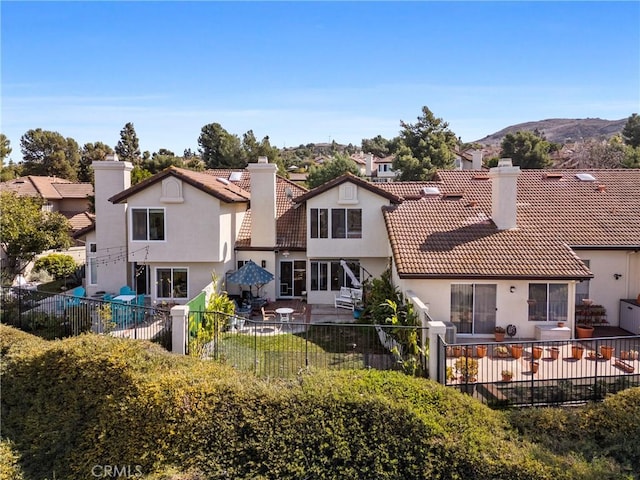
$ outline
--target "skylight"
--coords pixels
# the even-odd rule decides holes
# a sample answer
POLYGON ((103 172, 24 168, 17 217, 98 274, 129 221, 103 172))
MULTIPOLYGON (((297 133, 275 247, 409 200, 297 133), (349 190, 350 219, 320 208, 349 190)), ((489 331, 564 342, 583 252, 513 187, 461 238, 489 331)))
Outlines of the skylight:
POLYGON ((440 190, 437 188, 439 187, 426 187, 422 188, 422 193, 425 195, 440 195, 440 190))
POLYGON ((596 178, 592 175, 588 173, 579 173, 575 176, 581 181, 588 182, 592 182, 596 180, 596 178))
POLYGON ((238 171, 232 171, 229 177, 230 182, 231 181, 236 182, 241 180, 242 176, 242 172, 238 171))

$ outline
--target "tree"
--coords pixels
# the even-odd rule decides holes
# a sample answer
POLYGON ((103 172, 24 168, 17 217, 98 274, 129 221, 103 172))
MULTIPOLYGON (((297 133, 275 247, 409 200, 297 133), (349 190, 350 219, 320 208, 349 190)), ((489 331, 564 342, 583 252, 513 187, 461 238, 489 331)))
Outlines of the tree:
POLYGON ((198 142, 201 149, 201 155, 203 160, 208 168, 244 168, 246 165, 242 152, 240 139, 235 135, 230 134, 219 123, 211 123, 202 127, 198 142))
POLYGON ((39 254, 50 249, 65 249, 70 247, 72 243, 69 233, 70 225, 67 219, 62 215, 56 212, 42 212, 43 199, 36 197, 20 197, 12 192, 1 192, 0 197, 0 209, 2 213, 0 220, 0 245, 6 256, 6 260, 2 268, 2 284, 12 283, 13 279, 39 254))
POLYGON ((628 119, 622 131, 622 135, 625 144, 634 148, 640 147, 640 117, 637 113, 633 113, 628 119))
POLYGON ((625 157, 625 147, 620 136, 614 136, 608 141, 600 141, 593 139, 576 146, 574 157, 577 162, 575 167, 582 168, 620 168, 623 166, 625 157))
POLYGON ((10 141, 6 136, 5 134, 0 133, 0 159, 2 163, 2 166, 4 166, 4 160, 11 154, 12 150, 11 146, 10 145, 10 141))
POLYGON ((391 153, 390 148, 390 141, 382 137, 380 134, 375 137, 370 139, 362 139, 361 145, 362 151, 366 153, 370 153, 379 158, 383 158, 387 156, 391 153))
POLYGON ((46 131, 39 128, 27 131, 21 138, 21 149, 23 156, 23 175, 32 175, 56 176, 73 181, 77 179, 76 171, 80 157, 79 145, 73 138, 65 138, 57 132, 46 131))
POLYGON ((308 188, 314 188, 325 183, 330 180, 338 177, 348 172, 357 176, 361 176, 359 168, 355 162, 346 156, 338 154, 330 161, 319 167, 312 166, 307 179, 308 188))
POLYGON ((91 166, 94 161, 104 161, 107 155, 113 153, 113 149, 109 146, 101 142, 94 143, 86 143, 82 149, 77 175, 78 175, 78 180, 82 182, 93 182, 94 176, 93 170, 91 166))
POLYGON ((530 131, 519 131, 514 134, 509 132, 503 139, 501 145, 501 157, 512 159, 514 166, 519 166, 524 169, 539 169, 549 167, 552 162, 549 154, 551 147, 550 143, 540 136, 530 131))
POLYGON ((162 148, 152 154, 151 158, 143 162, 143 168, 153 174, 157 173, 170 166, 183 167, 184 163, 182 158, 175 156, 174 152, 167 149, 162 148))
POLYGON ((425 105, 422 109, 422 116, 418 117, 417 123, 411 124, 401 121, 402 129, 399 136, 398 152, 393 164, 394 170, 400 171, 400 180, 418 180, 430 177, 436 169, 448 169, 454 167, 454 150, 457 143, 457 137, 449 128, 448 123, 436 117, 425 105), (408 152, 402 146, 409 148, 408 152), (401 150, 403 154, 399 155, 401 150))
POLYGON ((52 253, 36 260, 34 264, 34 270, 39 271, 44 270, 58 280, 71 276, 76 271, 78 267, 73 257, 70 255, 58 253, 52 253))
POLYGON ((141 155, 139 147, 139 141, 135 131, 133 123, 128 122, 120 132, 120 139, 115 149, 115 151, 121 161, 126 161, 131 162, 135 167, 141 164, 141 155))

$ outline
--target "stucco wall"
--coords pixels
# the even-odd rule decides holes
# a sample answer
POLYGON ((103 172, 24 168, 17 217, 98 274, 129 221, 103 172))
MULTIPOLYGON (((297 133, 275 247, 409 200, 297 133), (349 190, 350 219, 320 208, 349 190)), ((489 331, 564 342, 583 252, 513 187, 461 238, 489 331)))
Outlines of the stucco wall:
MULTIPOLYGON (((310 222, 310 208, 362 208, 362 239, 336 239, 332 238, 322 239, 314 239, 309 237, 307 241, 307 257, 312 258, 350 258, 373 257, 385 257, 388 252, 388 244, 386 230, 381 210, 381 206, 390 204, 387 200, 365 189, 356 186, 357 192, 357 202, 347 204, 339 202, 339 186, 312 198, 307 201, 307 221, 310 222)), ((331 235, 331 229, 329 225, 329 238, 331 235)), ((310 228, 308 223, 308 233, 310 228)))

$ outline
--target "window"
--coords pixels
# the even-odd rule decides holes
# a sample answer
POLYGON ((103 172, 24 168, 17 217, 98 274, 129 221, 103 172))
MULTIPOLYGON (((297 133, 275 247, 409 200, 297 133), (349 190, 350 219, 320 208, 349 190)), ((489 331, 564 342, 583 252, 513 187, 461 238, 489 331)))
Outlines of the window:
POLYGON ((312 208, 310 214, 311 212, 311 223, 310 228, 311 234, 311 238, 328 238, 328 209, 322 209, 312 208))
POLYGON ((187 298, 188 273, 186 268, 158 268, 156 271, 156 280, 157 290, 156 294, 157 298, 168 299, 179 298, 177 299, 187 298))
MULTIPOLYGON (((329 290, 334 291, 339 291, 341 287, 348 287, 355 288, 352 278, 346 270, 341 265, 339 261, 322 261, 316 260, 311 262, 311 291, 325 291, 329 290)), ((360 278, 360 265, 358 261, 350 260, 346 262, 355 279, 359 282, 360 278)))
POLYGON ((88 249, 89 255, 87 256, 87 260, 89 272, 89 285, 96 285, 98 282, 97 259, 96 260, 97 249, 97 245, 94 241, 88 244, 88 249))
MULTIPOLYGON (((582 305, 584 299, 589 298, 590 281, 588 279, 580 282, 576 283, 575 294, 575 305, 582 305)), ((590 265, 590 260, 583 260, 583 262, 589 269, 590 265)))
POLYGON ((568 284, 529 284, 529 300, 528 298, 529 309, 528 313, 530 321, 552 321, 554 322, 567 320, 568 302, 568 284))
POLYGON ((362 213, 361 209, 332 209, 331 216, 331 226, 332 238, 362 238, 362 213))
POLYGON ((132 208, 132 239, 135 241, 165 241, 165 211, 161 208, 132 208))
POLYGON ((463 333, 486 334, 493 333, 495 325, 496 315, 496 296, 497 286, 494 284, 451 284, 451 298, 450 321, 456 325, 457 333, 463 333))

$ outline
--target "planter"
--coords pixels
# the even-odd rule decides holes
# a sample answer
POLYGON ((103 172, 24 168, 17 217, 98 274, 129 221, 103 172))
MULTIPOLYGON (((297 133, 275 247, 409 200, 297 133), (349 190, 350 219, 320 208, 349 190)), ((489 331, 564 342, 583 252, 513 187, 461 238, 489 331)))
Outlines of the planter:
POLYGON ((476 380, 475 378, 468 380, 468 381, 463 378, 465 377, 460 377, 460 388, 461 392, 472 396, 475 391, 476 387, 476 380))
POLYGON ((575 345, 577 346, 572 346, 572 358, 578 360, 582 359, 584 351, 584 347, 575 345))
POLYGON ((460 346, 455 346, 451 347, 452 356, 455 357, 461 357, 462 355, 462 347, 460 346))
POLYGON ((494 332, 495 340, 496 342, 500 342, 504 341, 505 336, 505 332, 494 332))
POLYGON ((627 351, 621 351, 619 357, 622 360, 628 360, 629 358, 629 352, 627 351))
POLYGON ((362 313, 363 310, 359 308, 354 308, 353 313, 353 317, 354 319, 358 319, 361 317, 362 313))
POLYGON ((559 321, 558 323, 557 321, 557 326, 559 327, 563 327, 565 326, 565 322, 559 321))
POLYGON ((512 380, 513 376, 513 374, 512 373, 506 374, 507 373, 502 373, 502 382, 509 382, 512 380))
POLYGON ((547 350, 549 351, 549 355, 552 360, 557 360, 559 356, 559 352, 560 352, 559 348, 555 347, 551 347, 547 350))
POLYGON ((590 326, 578 325, 576 325, 576 337, 579 338, 589 338, 593 337, 594 327, 590 326))
POLYGON ((614 347, 605 345, 601 345, 603 346, 600 346, 600 355, 601 353, 603 359, 608 360, 610 360, 613 356, 615 349, 614 347))
POLYGON ((511 356, 516 359, 518 359, 522 357, 523 350, 523 346, 521 345, 511 345, 511 356))
POLYGON ((539 366, 539 362, 531 362, 531 370, 532 374, 536 374, 538 372, 539 366))
POLYGON ((478 345, 476 348, 477 357, 480 358, 486 357, 487 353, 487 346, 485 345, 478 345))
POLYGON ((542 347, 533 347, 532 350, 532 358, 536 360, 540 359, 542 357, 543 349, 542 347))

